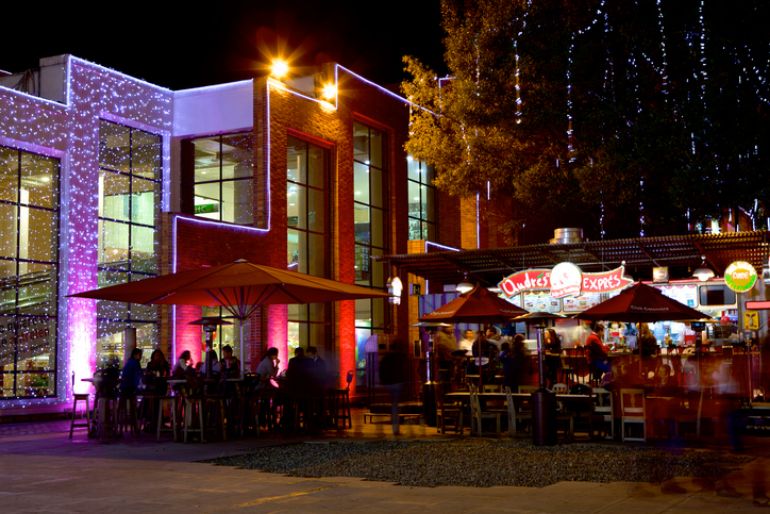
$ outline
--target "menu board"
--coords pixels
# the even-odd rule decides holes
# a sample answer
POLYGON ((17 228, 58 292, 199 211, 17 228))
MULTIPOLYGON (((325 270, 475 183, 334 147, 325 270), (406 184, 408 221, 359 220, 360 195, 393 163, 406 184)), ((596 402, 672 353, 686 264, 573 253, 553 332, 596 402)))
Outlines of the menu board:
POLYGON ((602 302, 602 293, 589 293, 573 297, 567 297, 563 298, 563 308, 564 312, 581 312, 602 302))
POLYGON ((692 308, 697 308, 698 286, 695 284, 674 284, 660 285, 656 284, 655 287, 659 289, 664 295, 692 308))
POLYGON ((548 293, 522 293, 523 303, 522 307, 529 312, 542 312, 557 313, 561 312, 561 299, 553 298, 548 293))

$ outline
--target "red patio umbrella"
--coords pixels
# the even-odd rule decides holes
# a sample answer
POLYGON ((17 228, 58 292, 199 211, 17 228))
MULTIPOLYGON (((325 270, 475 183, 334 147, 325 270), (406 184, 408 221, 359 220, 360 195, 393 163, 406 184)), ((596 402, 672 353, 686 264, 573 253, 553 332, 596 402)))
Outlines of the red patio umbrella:
POLYGON ((470 291, 461 295, 448 303, 421 317, 420 321, 428 322, 479 323, 508 322, 511 318, 528 313, 526 311, 492 293, 485 288, 478 285, 470 291))
MULTIPOLYGON (((239 320, 245 320, 262 305, 279 304, 299 304, 370 298, 387 298, 386 292, 263 265, 254 264, 242 259, 223 265, 198 268, 78 293, 68 296, 133 303, 214 306, 221 306, 239 320)), ((241 325, 241 353, 243 350, 243 325, 241 325)))
POLYGON ((620 294, 576 315, 576 318, 595 321, 619 321, 643 323, 647 322, 697 320, 711 317, 664 295, 659 289, 639 282, 624 290, 620 294))

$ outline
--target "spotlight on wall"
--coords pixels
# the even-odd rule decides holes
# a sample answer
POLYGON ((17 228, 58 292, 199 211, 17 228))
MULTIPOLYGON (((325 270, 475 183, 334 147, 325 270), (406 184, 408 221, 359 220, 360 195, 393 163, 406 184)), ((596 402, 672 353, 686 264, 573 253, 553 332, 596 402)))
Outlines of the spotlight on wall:
POLYGON ((274 59, 271 64, 271 76, 277 79, 281 79, 288 75, 289 69, 289 64, 285 60, 281 59, 274 59))
POLYGON ((327 101, 332 101, 336 98, 337 92, 337 88, 335 84, 331 83, 327 83, 322 86, 321 93, 322 98, 327 101))

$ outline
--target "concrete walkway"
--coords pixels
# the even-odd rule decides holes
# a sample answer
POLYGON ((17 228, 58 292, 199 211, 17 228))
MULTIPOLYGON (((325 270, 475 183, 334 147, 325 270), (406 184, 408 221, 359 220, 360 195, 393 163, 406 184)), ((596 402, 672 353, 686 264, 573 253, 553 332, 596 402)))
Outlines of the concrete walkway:
MULTIPOLYGON (((755 460, 729 480, 743 497, 737 498, 721 497, 691 479, 678 479, 666 486, 677 493, 662 493, 659 485, 620 482, 605 484, 582 482, 562 482, 543 488, 507 487, 479 488, 457 487, 414 488, 348 478, 305 479, 213 465, 195 461, 250 451, 254 448, 300 441, 283 439, 251 439, 225 443, 187 444, 155 441, 154 437, 103 444, 88 440, 82 432, 71 441, 67 438, 65 422, 0 426, 0 513, 29 512, 252 512, 291 513, 344 512, 355 513, 503 513, 584 513, 619 512, 625 514, 732 512, 761 512, 751 502, 751 482, 758 465, 764 466, 766 459, 755 460)), ((347 438, 389 437, 382 427, 362 426, 360 421, 347 438)), ((404 437, 436 437, 435 429, 407 425, 404 437)), ((756 451, 767 453, 767 439, 751 441, 756 451)))

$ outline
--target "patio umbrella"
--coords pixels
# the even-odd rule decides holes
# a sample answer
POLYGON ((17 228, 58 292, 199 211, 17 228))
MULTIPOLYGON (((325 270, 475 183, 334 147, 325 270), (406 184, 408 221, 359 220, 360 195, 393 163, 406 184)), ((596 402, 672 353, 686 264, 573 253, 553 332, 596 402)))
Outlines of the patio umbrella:
POLYGON ((604 320, 611 321, 621 321, 643 323, 647 322, 695 320, 709 318, 709 316, 666 296, 658 289, 640 282, 624 290, 620 294, 576 315, 575 318, 596 321, 604 320))
POLYGON ((428 322, 478 323, 506 322, 512 318, 528 312, 492 293, 485 288, 478 285, 470 291, 427 314, 421 317, 419 321, 428 322))
MULTIPOLYGON (((492 293, 486 288, 476 285, 472 290, 461 295, 448 303, 421 317, 419 321, 428 322, 481 323, 506 322, 515 317, 528 312, 492 293)), ((481 371, 482 357, 481 338, 478 340, 478 361, 480 389, 482 384, 482 375, 481 371)))
MULTIPOLYGON (((300 304, 370 298, 387 298, 386 292, 263 265, 254 264, 242 259, 228 264, 193 269, 78 293, 68 296, 133 303, 214 306, 221 306, 239 320, 245 320, 261 306, 275 304, 300 304)), ((241 326, 241 353, 243 347, 241 326)))

